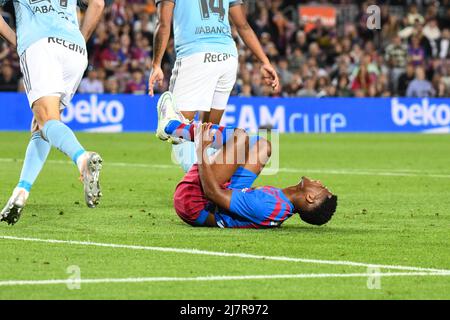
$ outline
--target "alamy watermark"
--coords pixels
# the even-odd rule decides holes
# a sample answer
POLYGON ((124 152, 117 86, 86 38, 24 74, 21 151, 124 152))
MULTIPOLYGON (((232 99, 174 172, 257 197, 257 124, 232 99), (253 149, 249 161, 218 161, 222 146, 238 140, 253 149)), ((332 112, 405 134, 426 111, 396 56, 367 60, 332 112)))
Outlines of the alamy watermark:
POLYGON ((68 267, 67 266, 66 273, 69 274, 68 280, 66 285, 69 290, 77 290, 81 289, 81 270, 79 266, 75 265, 72 265, 68 267))
POLYGON ((235 129, 228 128, 221 132, 215 132, 213 142, 206 148, 201 147, 207 145, 203 142, 209 138, 205 137, 196 137, 195 143, 187 141, 175 146, 172 151, 172 162, 185 168, 189 168, 193 164, 198 163, 202 163, 202 158, 207 157, 211 163, 218 164, 235 164, 243 166, 250 165, 262 165, 264 168, 260 175, 273 175, 277 174, 279 169, 280 149, 280 133, 276 130, 260 129, 256 134, 246 133, 248 134, 235 135, 235 129), (198 156, 199 149, 203 150, 203 157, 198 156))
POLYGON ((369 5, 366 10, 366 14, 368 15, 366 23, 367 28, 370 30, 380 30, 381 28, 381 10, 379 6, 375 5, 369 5))
POLYGON ((381 271, 379 267, 368 267, 367 270, 367 274, 369 274, 367 281, 367 288, 371 290, 377 290, 381 289, 381 274, 380 276, 381 271))

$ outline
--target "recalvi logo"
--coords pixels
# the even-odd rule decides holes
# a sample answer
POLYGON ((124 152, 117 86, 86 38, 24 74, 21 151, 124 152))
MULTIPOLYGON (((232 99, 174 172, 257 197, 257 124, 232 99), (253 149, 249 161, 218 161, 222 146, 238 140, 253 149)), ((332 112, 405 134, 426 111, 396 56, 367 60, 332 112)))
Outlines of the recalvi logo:
POLYGON ((428 99, 422 99, 421 104, 417 103, 408 105, 402 103, 397 99, 395 98, 391 100, 391 108, 392 120, 396 125, 401 126, 409 125, 416 126, 448 126, 450 123, 450 106, 444 103, 440 104, 430 104, 428 99))

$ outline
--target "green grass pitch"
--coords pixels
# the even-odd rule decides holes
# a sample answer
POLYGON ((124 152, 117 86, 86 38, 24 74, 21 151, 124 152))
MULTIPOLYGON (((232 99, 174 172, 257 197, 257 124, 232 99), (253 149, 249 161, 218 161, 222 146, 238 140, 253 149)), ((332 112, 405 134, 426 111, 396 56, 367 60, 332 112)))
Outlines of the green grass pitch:
MULTIPOLYGON (((276 176, 262 176, 257 181, 258 185, 286 186, 296 183, 303 174, 321 180, 339 196, 338 211, 330 223, 323 227, 307 226, 295 215, 280 228, 272 230, 226 230, 188 227, 176 215, 172 206, 173 189, 182 176, 181 170, 170 162, 170 145, 158 141, 152 134, 78 134, 80 141, 90 150, 98 151, 104 159, 102 182, 104 197, 99 207, 93 211, 85 206, 76 168, 58 151, 52 150, 49 160, 34 187, 21 220, 13 227, 0 223, 0 299, 305 299, 450 299, 450 276, 419 269, 379 269, 383 273, 409 273, 397 276, 365 277, 370 264, 450 270, 450 135, 282 135, 280 141, 280 165, 283 170, 276 176), (65 283, 54 284, 35 281, 64 280, 70 277, 68 266, 78 266, 82 280, 105 279, 102 283, 82 283, 79 289, 69 289, 65 283), (15 240, 8 237, 63 240, 59 243, 15 240), (126 245, 121 247, 87 245, 68 241, 94 242, 100 244, 126 245), (237 253, 233 256, 194 253, 193 249, 216 253, 237 253), (116 279, 136 278, 136 282, 112 282, 116 279), (175 248, 171 251, 157 251, 154 247, 175 248), (30 280, 29 284, 19 286, 18 280, 30 280), (263 256, 267 258, 247 257, 241 254, 263 256), (272 257, 298 258, 278 260, 272 257), (209 276, 214 278, 207 281, 199 281, 209 276), (273 275, 289 275, 282 279, 273 275)), ((4 205, 17 182, 29 134, 0 132, 0 205, 4 205)))

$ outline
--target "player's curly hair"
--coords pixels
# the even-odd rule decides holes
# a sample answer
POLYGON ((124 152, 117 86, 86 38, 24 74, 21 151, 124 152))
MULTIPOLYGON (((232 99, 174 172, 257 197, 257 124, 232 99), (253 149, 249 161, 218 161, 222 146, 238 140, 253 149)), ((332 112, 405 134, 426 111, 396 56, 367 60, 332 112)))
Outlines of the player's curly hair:
POLYGON ((336 210, 337 206, 337 195, 332 195, 331 197, 327 197, 324 201, 315 208, 310 211, 306 212, 300 212, 300 218, 305 222, 310 224, 319 226, 324 224, 328 222, 332 217, 336 210))

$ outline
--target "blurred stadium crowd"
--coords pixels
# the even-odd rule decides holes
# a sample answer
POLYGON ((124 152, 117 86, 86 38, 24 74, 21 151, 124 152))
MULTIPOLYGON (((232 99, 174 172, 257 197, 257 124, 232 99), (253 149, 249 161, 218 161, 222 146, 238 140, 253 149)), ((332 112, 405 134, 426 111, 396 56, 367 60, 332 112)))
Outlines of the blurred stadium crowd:
MULTIPOLYGON (((351 97, 388 97, 393 96, 450 97, 450 0, 433 1, 421 0, 399 0, 385 1, 380 6, 381 30, 370 30, 367 26, 367 7, 377 1, 371 1, 355 4, 348 0, 323 1, 263 0, 244 0, 247 7, 248 19, 258 36, 266 52, 278 70, 283 89, 279 96, 318 97, 330 96, 351 97), (299 16, 298 5, 333 5, 338 13, 336 26, 326 26, 319 18, 315 21, 311 30, 305 30, 305 25, 299 16)), ((78 91, 85 93, 122 93, 145 94, 147 90, 147 81, 151 67, 152 39, 156 24, 156 8, 153 0, 116 0, 112 6, 107 8, 103 19, 89 43, 90 64, 78 91)), ((258 63, 233 30, 233 35, 238 45, 240 66, 236 85, 232 95, 247 96, 274 96, 270 88, 262 86, 258 63)), ((0 46, 0 91, 23 91, 18 55, 4 41, 0 46)), ((161 92, 167 89, 172 67, 176 57, 171 39, 164 61, 165 84, 156 91, 161 92)), ((13 21, 11 14, 0 10, 6 21, 13 21)))

